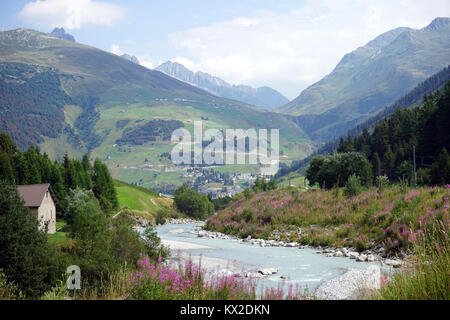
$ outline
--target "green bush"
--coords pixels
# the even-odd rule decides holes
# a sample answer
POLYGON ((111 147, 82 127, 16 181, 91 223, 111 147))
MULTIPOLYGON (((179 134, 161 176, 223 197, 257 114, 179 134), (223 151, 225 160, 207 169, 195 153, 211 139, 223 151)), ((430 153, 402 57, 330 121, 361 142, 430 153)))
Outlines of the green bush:
POLYGON ((385 189, 389 186, 389 178, 385 175, 381 176, 377 176, 376 179, 376 185, 380 191, 384 190, 385 189))
POLYGON ((196 191, 191 188, 186 186, 183 186, 174 191, 174 203, 178 210, 193 218, 197 219, 201 219, 206 218, 214 214, 214 206, 209 200, 206 196, 200 194, 196 191))
POLYGON ((154 261, 155 261, 160 257, 165 258, 169 256, 170 252, 169 248, 161 244, 161 240, 158 236, 156 231, 153 227, 149 227, 144 230, 142 236, 145 246, 145 250, 143 253, 154 261))
POLYGON ((244 209, 242 213, 243 219, 247 222, 251 222, 253 220, 254 214, 252 210, 247 208, 245 209, 244 209))
POLYGON ((160 209, 157 213, 155 218, 155 222, 157 225, 161 225, 165 224, 166 220, 168 216, 168 212, 166 210, 160 209))
POLYGON ((345 186, 344 194, 349 197, 355 196, 361 193, 363 189, 361 185, 361 183, 360 178, 354 174, 349 177, 345 186))

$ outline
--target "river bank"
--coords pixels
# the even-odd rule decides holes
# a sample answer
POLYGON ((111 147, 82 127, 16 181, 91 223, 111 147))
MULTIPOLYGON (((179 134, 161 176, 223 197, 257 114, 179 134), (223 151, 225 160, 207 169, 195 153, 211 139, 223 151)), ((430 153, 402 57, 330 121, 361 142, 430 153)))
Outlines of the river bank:
MULTIPOLYGON (((286 287, 298 285, 310 294, 314 294, 321 285, 354 269, 363 271, 372 265, 389 272, 392 268, 377 261, 371 262, 358 262, 354 259, 343 259, 343 257, 327 257, 321 254, 317 254, 317 250, 310 248, 303 248, 299 251, 300 246, 284 246, 262 245, 257 244, 253 245, 249 242, 222 234, 211 234, 207 232, 205 236, 198 237, 206 230, 202 230, 203 222, 197 222, 182 225, 178 220, 175 224, 168 223, 157 227, 157 231, 163 242, 173 249, 173 255, 169 262, 176 262, 180 258, 184 260, 190 258, 196 261, 201 261, 202 267, 206 268, 210 274, 218 274, 235 275, 243 277, 254 278, 260 285, 259 289, 263 287, 286 287)), ((323 287, 320 292, 325 292, 330 296, 340 291, 340 288, 353 286, 334 281, 335 286, 323 287)), ((319 297, 325 298, 325 295, 319 297)), ((345 277, 342 281, 346 281, 345 277)))
POLYGON ((355 248, 347 247, 338 248, 306 245, 302 245, 296 242, 288 242, 273 240, 255 239, 250 236, 244 239, 218 232, 203 230, 199 230, 197 234, 198 236, 212 239, 216 238, 229 239, 233 239, 241 243, 245 243, 262 247, 297 247, 300 249, 312 249, 316 250, 318 254, 323 254, 327 257, 345 257, 351 259, 353 259, 358 262, 379 262, 385 265, 396 268, 400 267, 406 263, 406 261, 399 259, 383 257, 384 250, 377 252, 370 250, 366 250, 359 253, 355 248))
MULTIPOLYGON (((356 248, 348 247, 334 248, 336 247, 303 245, 293 241, 289 242, 273 240, 267 240, 259 238, 253 238, 250 236, 244 239, 239 238, 239 237, 219 232, 204 230, 199 228, 197 232, 198 237, 211 239, 218 238, 229 240, 229 239, 237 241, 240 243, 245 243, 262 247, 297 247, 300 249, 313 249, 317 251, 316 253, 325 255, 327 257, 343 257, 353 259, 358 262, 379 262, 384 265, 396 268, 399 268, 407 263, 407 259, 403 259, 392 257, 386 257, 384 248, 379 248, 377 251, 373 250, 365 250, 359 253, 356 248)), ((165 225, 176 224, 197 224, 202 227, 206 222, 185 218, 181 219, 167 219, 165 225)), ((185 250, 190 248, 181 246, 175 248, 177 249, 185 250)))

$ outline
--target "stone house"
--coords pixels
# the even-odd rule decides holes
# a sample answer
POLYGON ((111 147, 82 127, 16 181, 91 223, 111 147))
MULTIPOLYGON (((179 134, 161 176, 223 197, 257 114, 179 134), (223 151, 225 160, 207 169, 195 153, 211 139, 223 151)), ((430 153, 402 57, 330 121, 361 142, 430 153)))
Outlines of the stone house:
POLYGON ((52 234, 56 233, 56 209, 53 192, 51 190, 50 184, 35 184, 33 185, 20 185, 17 187, 20 195, 25 202, 25 206, 29 208, 32 213, 36 215, 40 223, 41 230, 45 230, 45 226, 47 226, 47 233, 52 234))

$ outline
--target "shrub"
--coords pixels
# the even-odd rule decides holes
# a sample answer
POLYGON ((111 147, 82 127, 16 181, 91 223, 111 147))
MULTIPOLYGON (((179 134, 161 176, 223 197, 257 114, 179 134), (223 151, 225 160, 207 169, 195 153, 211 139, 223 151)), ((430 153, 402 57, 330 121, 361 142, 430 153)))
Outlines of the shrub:
POLYGON ((167 211, 166 211, 162 209, 159 209, 156 215, 155 222, 157 225, 161 225, 165 224, 166 220, 166 219, 168 215, 167 211))
POLYGON ((214 213, 214 205, 208 200, 207 196, 202 195, 197 192, 191 188, 186 186, 183 186, 174 191, 174 202, 176 206, 180 211, 193 218, 198 219, 206 218, 214 213))
POLYGON ((152 227, 147 227, 142 234, 142 236, 145 246, 144 254, 149 257, 155 262, 159 257, 165 258, 169 256, 170 252, 169 248, 161 244, 161 240, 158 236, 156 230, 152 227))
POLYGON ((249 199, 251 197, 252 193, 252 192, 249 188, 245 188, 243 192, 244 197, 247 199, 249 199))
POLYGON ((243 210, 242 215, 243 219, 247 222, 251 222, 253 219, 254 214, 252 210, 247 208, 243 210))
POLYGON ((355 196, 361 193, 362 192, 362 188, 360 180, 361 179, 354 174, 349 177, 345 186, 345 192, 344 190, 345 195, 350 197, 355 196))
POLYGON ((377 176, 376 179, 376 185, 380 191, 384 190, 385 189, 389 186, 389 178, 385 175, 381 176, 377 176))

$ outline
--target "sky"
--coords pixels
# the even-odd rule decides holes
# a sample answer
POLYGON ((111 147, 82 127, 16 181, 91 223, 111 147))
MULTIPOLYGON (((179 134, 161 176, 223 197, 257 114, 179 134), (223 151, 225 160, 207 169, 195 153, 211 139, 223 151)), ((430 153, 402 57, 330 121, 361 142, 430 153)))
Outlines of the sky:
POLYGON ((97 0, 0 0, 0 27, 2 31, 18 28, 30 28, 49 33, 55 27, 63 27, 80 42, 117 54, 127 53, 136 56, 145 67, 153 68, 168 60, 180 62, 193 71, 203 71, 219 77, 232 84, 244 84, 256 87, 269 86, 279 91, 291 100, 304 89, 331 72, 343 55, 365 44, 382 33, 401 26, 419 29, 427 25, 436 17, 450 17, 450 1, 444 0, 247 0, 97 0))

